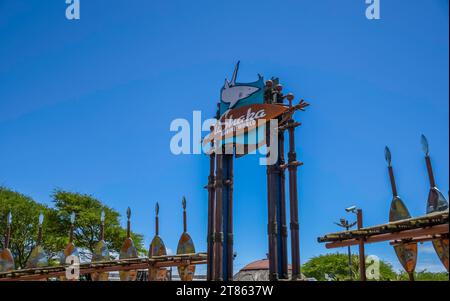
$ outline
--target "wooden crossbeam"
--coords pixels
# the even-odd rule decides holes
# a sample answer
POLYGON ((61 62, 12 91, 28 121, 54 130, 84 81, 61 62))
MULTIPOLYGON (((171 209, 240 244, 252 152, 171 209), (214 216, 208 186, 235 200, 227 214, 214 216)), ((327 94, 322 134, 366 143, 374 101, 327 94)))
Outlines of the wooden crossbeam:
POLYGON ((358 230, 346 231, 328 234, 322 237, 318 238, 318 242, 337 242, 346 240, 362 238, 367 239, 372 236, 386 234, 391 234, 408 230, 421 229, 449 223, 449 212, 447 209, 446 211, 434 213, 423 216, 392 222, 385 224, 363 228, 358 230))
MULTIPOLYGON (((432 227, 415 229, 411 230, 407 230, 393 233, 386 233, 367 237, 364 242, 366 244, 379 242, 386 241, 401 240, 406 239, 413 239, 418 237, 431 236, 445 234, 449 234, 449 224, 447 223, 445 224, 437 225, 432 227)), ((352 238, 352 239, 331 242, 326 244, 326 248, 330 249, 335 248, 358 245, 360 241, 357 239, 352 238)))
MULTIPOLYGON (((194 254, 187 254, 175 255, 157 256, 150 258, 140 258, 122 259, 91 263, 86 263, 80 264, 80 275, 88 274, 96 272, 126 271, 133 270, 147 269, 151 267, 158 268, 176 266, 190 265, 207 264, 206 253, 198 253, 194 254)), ((66 270, 70 265, 62 265, 58 266, 17 270, 0 273, 0 281, 10 281, 31 280, 35 280, 65 276, 66 270)))

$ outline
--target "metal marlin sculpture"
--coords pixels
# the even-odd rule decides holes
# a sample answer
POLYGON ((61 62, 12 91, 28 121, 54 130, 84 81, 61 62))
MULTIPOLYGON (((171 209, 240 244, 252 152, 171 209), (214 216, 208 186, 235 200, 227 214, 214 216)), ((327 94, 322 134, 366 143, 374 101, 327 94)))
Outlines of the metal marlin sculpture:
MULTIPOLYGON (((110 253, 107 244, 104 239, 105 225, 105 213, 103 210, 101 213, 100 220, 101 224, 100 225, 100 239, 96 245, 93 253, 92 262, 110 261, 110 253)), ((93 281, 108 281, 109 277, 109 273, 107 272, 100 273, 96 272, 95 272, 91 274, 91 277, 93 281)))
POLYGON ((0 251, 0 272, 5 272, 13 270, 14 270, 15 263, 14 265, 14 259, 11 252, 9 248, 11 229, 12 215, 10 211, 7 215, 7 226, 5 240, 4 249, 0 251))
POLYGON ((48 258, 46 253, 42 245, 42 227, 44 219, 44 215, 42 213, 39 215, 38 222, 38 234, 35 246, 32 251, 28 260, 27 259, 26 268, 36 268, 48 266, 48 258))
MULTIPOLYGON (((155 214, 156 212, 155 221, 155 235, 149 247, 149 252, 148 257, 150 258, 156 256, 162 256, 167 255, 166 247, 162 239, 159 235, 159 203, 156 203, 155 208, 155 214)), ((149 281, 162 281, 167 280, 168 273, 167 269, 163 268, 155 268, 151 266, 149 269, 148 278, 149 281)))
MULTIPOLYGON (((392 159, 390 150, 386 145, 385 152, 385 158, 388 165, 388 169, 391 185, 393 197, 390 208, 389 217, 389 221, 391 222, 412 218, 406 206, 402 200, 398 195, 397 190, 393 168, 391 163, 392 159)), ((393 247, 399 260, 405 270, 408 274, 411 281, 414 280, 414 273, 417 261, 417 256, 418 252, 417 243, 402 243, 393 247)))
MULTIPOLYGON (((427 202, 427 206, 426 210, 427 214, 430 213, 448 210, 448 202, 443 195, 436 186, 436 184, 432 168, 431 159, 429 155, 429 146, 427 138, 422 134, 421 139, 422 147, 425 154, 425 158, 427 170, 429 178, 430 185, 430 189, 427 202)), ((439 258, 447 270, 449 271, 449 238, 439 238, 431 241, 437 254, 439 258)))
MULTIPOLYGON (((191 254, 195 253, 195 247, 192 239, 187 232, 187 228, 186 205, 186 199, 184 196, 182 200, 183 214, 183 232, 179 240, 177 248, 177 254, 191 254)), ((182 265, 178 267, 178 273, 182 281, 192 281, 195 273, 195 265, 182 265)))
MULTIPOLYGON (((127 237, 121 247, 120 252, 119 259, 123 259, 138 258, 137 250, 131 237, 131 220, 130 222, 131 214, 131 210, 128 206, 127 211, 127 237)), ((137 270, 131 270, 129 271, 120 271, 119 276, 121 281, 135 281, 137 277, 137 270)))

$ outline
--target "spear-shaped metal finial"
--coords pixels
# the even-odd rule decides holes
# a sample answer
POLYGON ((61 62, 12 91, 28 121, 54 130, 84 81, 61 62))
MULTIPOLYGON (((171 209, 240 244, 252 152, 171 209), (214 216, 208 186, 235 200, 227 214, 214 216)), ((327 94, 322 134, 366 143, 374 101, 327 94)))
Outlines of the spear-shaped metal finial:
POLYGON ((38 219, 38 225, 41 226, 42 226, 44 219, 44 214, 41 212, 38 219))
POLYGON ((390 150, 388 146, 386 146, 385 149, 385 159, 389 167, 390 166, 391 166, 392 157, 391 154, 390 150))
POLYGON ((390 180, 391 185, 392 193, 394 197, 398 196, 397 189, 396 185, 395 178, 392 165, 392 157, 391 152, 388 146, 386 146, 385 149, 385 158, 388 165, 388 169, 390 180))
POLYGON ((7 217, 7 226, 10 226, 12 222, 12 213, 10 212, 8 212, 7 217))
POLYGON ((130 207, 128 207, 126 212, 127 218, 127 238, 130 238, 131 234, 131 220, 130 222, 131 215, 131 211, 130 207))
POLYGON ((187 224, 186 207, 186 199, 184 195, 182 199, 183 215, 183 228, 184 232, 187 232, 187 224))
POLYGON ((11 212, 8 212, 7 217, 7 229, 5 241, 5 247, 3 248, 7 249, 9 248, 10 236, 11 232, 12 214, 11 212))
POLYGON ((155 209, 155 215, 156 213, 155 220, 155 231, 156 235, 159 235, 159 204, 160 203, 156 202, 155 209))
POLYGON ((426 156, 429 156, 429 146, 428 141, 425 135, 422 134, 421 136, 421 140, 422 148, 426 156))
POLYGON ((73 211, 70 216, 70 227, 69 238, 69 242, 72 243, 73 239, 74 226, 75 220, 75 214, 73 211))
POLYGON ((102 210, 100 216, 100 222, 101 220, 100 229, 100 240, 103 241, 104 239, 104 228, 105 216, 105 212, 106 211, 102 210))
POLYGON ((422 148, 425 154, 425 158, 427 170, 429 177, 430 186, 432 187, 436 187, 432 165, 430 156, 429 155, 429 144, 427 139, 425 135, 422 134, 421 136, 421 140, 422 148))
POLYGON ((42 240, 42 227, 44 219, 44 214, 42 212, 39 214, 38 221, 38 234, 36 242, 36 245, 40 245, 40 244, 42 240))

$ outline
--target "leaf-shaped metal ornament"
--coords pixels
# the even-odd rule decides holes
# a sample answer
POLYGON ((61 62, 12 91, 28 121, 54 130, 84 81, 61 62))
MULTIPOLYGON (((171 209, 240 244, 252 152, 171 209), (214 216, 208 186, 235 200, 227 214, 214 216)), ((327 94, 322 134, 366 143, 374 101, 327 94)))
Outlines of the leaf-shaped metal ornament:
POLYGON ((385 149, 385 159, 389 167, 390 165, 391 167, 392 155, 391 157, 391 152, 388 146, 386 146, 385 149))
POLYGON ((5 272, 9 271, 14 270, 14 259, 10 250, 11 249, 6 248, 0 251, 0 272, 5 272))
MULTIPOLYGON (((395 252, 401 264, 410 277, 412 277, 416 266, 417 260, 418 249, 417 248, 417 243, 405 243, 398 245, 394 246, 395 252)), ((389 216, 389 221, 392 222, 407 219, 411 217, 410 213, 406 206, 401 199, 397 196, 395 196, 391 203, 391 206, 389 216)))
MULTIPOLYGON (((443 195, 436 187, 432 187, 430 190, 427 202, 427 213, 439 212, 440 211, 448 210, 449 206, 448 202, 443 195)), ((439 258, 448 272, 449 270, 449 238, 439 238, 432 241, 433 246, 439 258)))
POLYGON ((159 214, 159 203, 157 202, 155 206, 155 213, 157 217, 159 214))
MULTIPOLYGON (((155 256, 162 256, 167 255, 167 253, 165 245, 163 241, 160 236, 156 235, 155 235, 150 245, 149 250, 149 258, 151 258, 155 256)), ((165 268, 158 268, 150 267, 148 270, 148 280, 151 281, 165 281, 169 280, 168 277, 168 270, 165 268)))
POLYGON ((430 155, 429 154, 429 146, 428 141, 425 135, 422 134, 421 136, 421 140, 422 148, 426 156, 430 155))
POLYGON ((182 201, 182 205, 183 209, 186 209, 186 199, 183 195, 182 201))
MULTIPOLYGON (((192 239, 188 233, 184 232, 180 238, 178 243, 177 250, 177 254, 191 254, 195 253, 195 247, 192 239)), ((194 265, 182 265, 177 267, 180 278, 183 281, 192 281, 195 274, 196 266, 194 265)))
POLYGON ((131 211, 130 207, 128 207, 126 212, 127 216, 128 221, 131 217, 131 211))
MULTIPOLYGON (((107 245, 105 241, 104 240, 100 240, 95 246, 93 254, 92 261, 93 263, 98 262, 106 261, 110 260, 110 253, 107 245)), ((93 281, 108 281, 109 277, 109 273, 107 272, 95 272, 90 274, 93 281)))

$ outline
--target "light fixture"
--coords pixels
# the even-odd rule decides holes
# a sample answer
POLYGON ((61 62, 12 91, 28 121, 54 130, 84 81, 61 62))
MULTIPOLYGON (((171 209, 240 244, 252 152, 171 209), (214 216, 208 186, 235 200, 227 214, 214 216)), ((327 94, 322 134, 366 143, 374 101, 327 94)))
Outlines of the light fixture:
POLYGON ((356 206, 353 206, 349 207, 345 209, 347 211, 345 212, 350 212, 355 213, 357 209, 357 207, 356 206))

